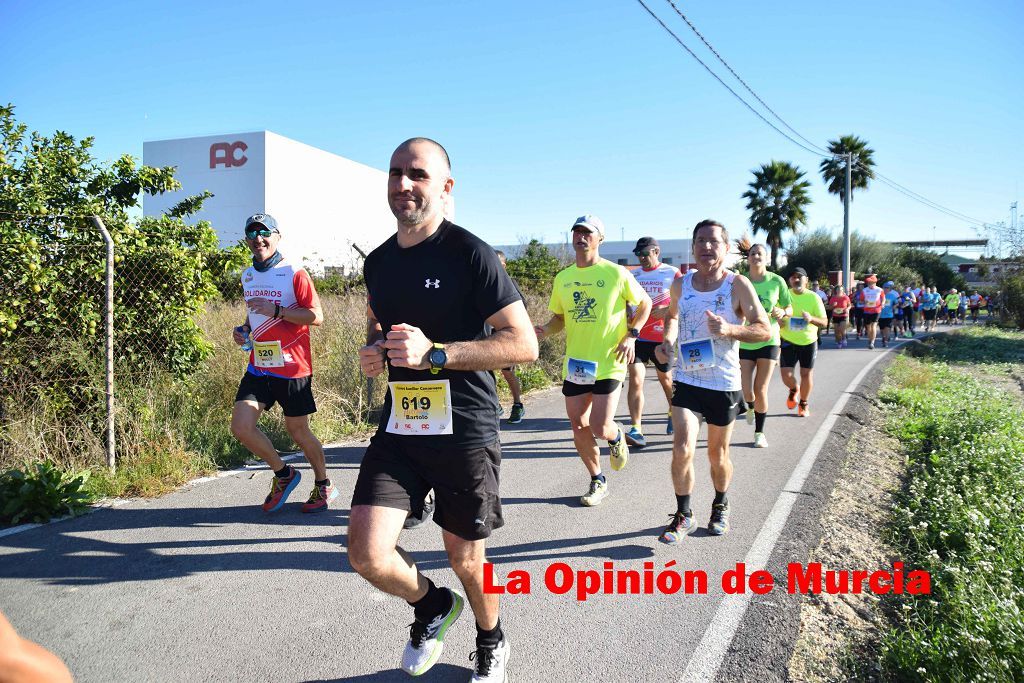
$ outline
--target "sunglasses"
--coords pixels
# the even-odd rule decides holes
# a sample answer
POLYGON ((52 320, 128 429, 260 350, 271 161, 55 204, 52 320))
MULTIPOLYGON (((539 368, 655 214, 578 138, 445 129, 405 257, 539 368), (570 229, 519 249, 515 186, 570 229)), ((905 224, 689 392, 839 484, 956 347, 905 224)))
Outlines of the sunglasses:
POLYGON ((245 235, 246 239, 250 240, 254 240, 258 237, 269 238, 275 231, 265 228, 251 231, 246 231, 245 235))
POLYGON ((646 257, 651 255, 652 254, 652 250, 648 249, 649 250, 644 250, 634 253, 639 257, 646 257))

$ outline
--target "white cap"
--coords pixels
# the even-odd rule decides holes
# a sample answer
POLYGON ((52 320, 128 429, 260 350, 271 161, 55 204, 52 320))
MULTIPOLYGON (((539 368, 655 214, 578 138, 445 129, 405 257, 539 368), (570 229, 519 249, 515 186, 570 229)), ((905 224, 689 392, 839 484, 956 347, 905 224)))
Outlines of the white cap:
POLYGON ((598 217, 590 214, 586 214, 577 218, 573 225, 573 228, 580 226, 587 228, 592 232, 596 233, 603 239, 605 235, 605 231, 603 223, 598 217))

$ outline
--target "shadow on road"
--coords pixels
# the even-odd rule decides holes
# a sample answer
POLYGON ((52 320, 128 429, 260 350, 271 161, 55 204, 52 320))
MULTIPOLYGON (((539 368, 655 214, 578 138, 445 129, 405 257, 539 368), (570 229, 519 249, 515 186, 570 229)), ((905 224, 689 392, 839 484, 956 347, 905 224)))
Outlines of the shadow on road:
MULTIPOLYGON (((410 677, 398 668, 387 670, 383 670, 370 674, 332 679, 317 679, 305 683, 367 683, 371 682, 380 683, 399 682, 408 683, 410 677)), ((428 681, 448 681, 452 680, 465 681, 473 674, 469 668, 443 663, 438 663, 426 674, 419 680, 428 681)))

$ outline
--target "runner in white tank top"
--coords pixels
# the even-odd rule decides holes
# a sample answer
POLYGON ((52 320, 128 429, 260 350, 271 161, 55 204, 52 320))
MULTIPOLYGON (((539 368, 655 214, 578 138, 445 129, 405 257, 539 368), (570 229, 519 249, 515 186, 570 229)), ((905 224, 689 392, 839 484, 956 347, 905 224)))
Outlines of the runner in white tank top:
POLYGON ((730 247, 728 233, 719 222, 706 220, 697 224, 693 233, 692 246, 697 268, 672 284, 670 303, 665 322, 664 341, 656 352, 662 362, 677 353, 672 414, 674 433, 671 472, 677 509, 658 540, 671 545, 680 544, 696 525, 689 505, 694 483, 693 461, 700 424, 697 416, 703 416, 708 425, 708 454, 715 493, 708 530, 711 535, 722 535, 729 530, 729 509, 726 495, 733 469, 729 456, 729 443, 735 418, 742 403, 741 379, 739 361, 739 342, 768 342, 772 336, 767 315, 749 279, 725 269, 725 259, 730 247))
POLYGON ((737 274, 727 271, 720 287, 710 292, 702 292, 693 288, 694 270, 684 275, 677 311, 679 323, 677 343, 680 350, 677 354, 673 377, 676 382, 718 391, 736 391, 741 389, 741 382, 739 362, 739 340, 711 334, 709 330, 707 311, 711 311, 732 325, 742 325, 742 319, 737 315, 733 301, 733 284, 737 274), (714 356, 708 359, 712 364, 705 363, 693 364, 687 356, 699 352, 699 347, 694 351, 695 341, 704 339, 711 340, 714 356), (682 353, 683 347, 688 347, 689 354, 682 353))

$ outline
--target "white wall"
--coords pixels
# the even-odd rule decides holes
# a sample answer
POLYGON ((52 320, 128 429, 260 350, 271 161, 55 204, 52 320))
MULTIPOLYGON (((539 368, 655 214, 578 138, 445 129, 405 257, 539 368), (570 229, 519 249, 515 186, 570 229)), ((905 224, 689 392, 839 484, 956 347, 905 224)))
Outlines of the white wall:
POLYGON ((293 140, 268 132, 266 136, 267 161, 266 178, 266 210, 277 219, 282 231, 282 251, 293 258, 305 257, 308 268, 318 272, 325 266, 355 267, 361 260, 351 245, 357 243, 364 253, 368 253, 395 232, 395 219, 387 204, 387 173, 293 140))
POLYGON ((216 195, 205 202, 203 210, 195 215, 195 220, 209 220, 220 237, 222 247, 231 244, 242 238, 245 218, 252 214, 263 210, 265 203, 265 132, 247 133, 145 142, 143 148, 143 161, 147 166, 177 166, 176 178, 182 183, 182 190, 142 199, 144 216, 158 216, 186 197, 208 190, 216 195), (229 162, 224 146, 236 145, 232 155, 234 159, 229 162), (221 146, 214 150, 215 160, 211 169, 211 147, 215 145, 221 146), (245 146, 244 152, 237 142, 245 146))
POLYGON ((211 221, 224 247, 242 239, 245 218, 263 211, 277 218, 282 234, 281 251, 297 262, 306 264, 312 271, 321 272, 325 266, 343 266, 348 270, 361 266, 361 259, 351 245, 356 242, 366 254, 395 232, 395 220, 387 204, 387 173, 267 131, 144 142, 143 163, 152 166, 175 166, 182 191, 142 199, 145 216, 158 216, 184 198, 208 190, 215 194, 194 218, 211 221))

